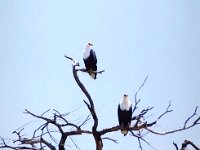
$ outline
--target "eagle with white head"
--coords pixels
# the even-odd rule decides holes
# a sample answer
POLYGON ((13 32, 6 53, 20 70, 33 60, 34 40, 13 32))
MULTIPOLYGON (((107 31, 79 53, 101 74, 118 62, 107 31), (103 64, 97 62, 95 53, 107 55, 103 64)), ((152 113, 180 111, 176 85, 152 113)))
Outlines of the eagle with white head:
POLYGON ((91 77, 91 78, 96 79, 97 77, 96 78, 97 74, 96 72, 97 70, 97 59, 95 51, 93 49, 93 44, 89 42, 86 46, 86 49, 83 55, 83 60, 85 64, 86 69, 91 77))
POLYGON ((132 114, 132 106, 131 102, 128 97, 128 95, 126 92, 123 97, 123 100, 119 103, 118 108, 118 118, 119 124, 121 128, 121 131, 124 136, 126 136, 128 132, 128 128, 129 128, 131 124, 132 114))

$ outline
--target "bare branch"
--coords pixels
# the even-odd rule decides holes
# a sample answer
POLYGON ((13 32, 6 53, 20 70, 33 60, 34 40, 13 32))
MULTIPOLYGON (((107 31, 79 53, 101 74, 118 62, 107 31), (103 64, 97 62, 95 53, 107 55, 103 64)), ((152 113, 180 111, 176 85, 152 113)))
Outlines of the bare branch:
MULTIPOLYGON (((80 69, 76 69, 76 71, 87 72, 88 74, 88 70, 84 68, 80 69)), ((92 71, 92 73, 103 74, 101 73, 105 72, 105 70, 101 70, 99 71, 92 71)), ((90 72, 91 72, 91 71, 90 70, 90 72)))
MULTIPOLYGON (((65 55, 65 57, 73 62, 73 65, 79 66, 79 62, 78 64, 77 62, 73 60, 74 59, 65 55)), ((88 74, 88 70, 85 68, 79 69, 81 68, 77 69, 76 70, 76 71, 87 72, 88 74)), ((104 71, 105 73, 105 70, 101 70, 99 71, 92 71, 93 73, 102 74, 104 71)))
POLYGON ((178 148, 178 146, 174 141, 173 144, 175 146, 176 150, 180 150, 178 148))
POLYGON ((191 125, 187 127, 183 128, 181 128, 169 131, 163 132, 158 132, 153 130, 149 128, 145 128, 146 130, 154 134, 161 135, 165 135, 172 134, 173 133, 182 131, 187 130, 197 125, 196 123, 195 125, 191 125))
MULTIPOLYGON (((147 127, 146 129, 145 127, 146 130, 154 134, 160 135, 164 135, 171 134, 173 133, 182 131, 187 130, 191 128, 200 124, 199 120, 200 120, 199 118, 196 119, 193 124, 188 125, 188 123, 187 125, 188 121, 192 119, 196 114, 198 107, 196 107, 194 112, 190 117, 189 116, 187 120, 186 118, 186 120, 183 127, 178 129, 173 130, 165 132, 158 132, 151 129, 147 127)), ((168 110, 169 106, 166 111, 167 112, 171 112, 169 111, 168 110)), ((164 114, 166 114, 165 112, 164 114)), ((161 116, 163 116, 162 114, 161 116)))
MULTIPOLYGON (((118 124, 117 126, 114 126, 109 128, 101 129, 103 130, 99 131, 100 135, 102 135, 112 132, 114 132, 122 129, 120 127, 118 124)), ((129 128, 129 131, 138 131, 142 129, 147 129, 145 128, 150 127, 155 124, 149 123, 151 124, 149 124, 145 122, 146 123, 141 124, 143 125, 137 126, 136 125, 129 128)))
POLYGON ((49 109, 47 110, 44 112, 43 112, 41 116, 42 116, 51 110, 49 109))
POLYGON ((119 144, 117 140, 107 137, 103 137, 102 140, 109 140, 117 144, 119 144))
POLYGON ((161 119, 164 115, 173 111, 171 108, 169 111, 169 109, 171 106, 171 101, 170 101, 168 106, 165 112, 160 115, 157 120, 161 119))
POLYGON ((188 121, 196 115, 197 115, 198 105, 195 109, 194 113, 189 117, 188 118, 185 122, 184 125, 184 129, 187 125, 188 121))
POLYGON ((200 124, 200 121, 199 123, 200 119, 200 115, 194 122, 193 124, 200 124))
POLYGON ((79 125, 79 128, 86 124, 87 121, 90 120, 90 115, 88 115, 84 121, 79 125))
POLYGON ((37 137, 36 136, 36 132, 37 132, 45 126, 46 126, 46 122, 45 124, 43 124, 36 129, 35 130, 33 133, 32 139, 33 138, 37 137))
MULTIPOLYGON (((97 132, 98 122, 98 118, 95 111, 95 107, 92 99, 90 95, 83 84, 82 83, 79 79, 77 72, 81 70, 75 69, 77 68, 75 67, 80 65, 77 63, 70 57, 64 56, 67 58, 71 60, 72 62, 73 60, 73 75, 75 80, 77 84, 80 88, 87 98, 89 102, 89 105, 84 99, 84 101, 88 108, 91 114, 94 121, 93 127, 92 128, 93 136, 95 140, 96 144, 96 150, 101 150, 103 146, 102 140, 100 136, 99 132, 97 132)), ((101 73, 103 72, 102 70, 101 73)))
POLYGON ((49 147, 49 149, 53 150, 57 150, 56 149, 53 145, 42 138, 41 139, 41 143, 43 143, 49 147))
POLYGON ((41 116, 36 115, 25 109, 25 113, 32 115, 34 117, 44 120, 48 123, 50 123, 54 125, 58 128, 62 135, 64 132, 61 127, 60 124, 59 124, 54 120, 52 120, 48 118, 41 116))
POLYGON ((188 140, 185 140, 183 144, 182 142, 182 149, 186 148, 189 144, 190 145, 196 150, 200 150, 200 148, 198 147, 192 142, 188 140))
POLYGON ((134 134, 134 132, 132 131, 130 131, 132 136, 136 137, 138 140, 139 146, 141 150, 144 149, 142 147, 141 140, 151 147, 153 150, 156 150, 150 143, 141 136, 141 132, 139 131, 138 130, 139 134, 139 135, 134 134))
MULTIPOLYGON (((52 140, 53 141, 56 143, 57 143, 56 138, 55 140, 54 136, 52 136, 51 132, 49 130, 48 123, 46 123, 46 127, 47 133, 52 140)), ((43 132, 43 128, 42 131, 43 132)), ((43 135, 43 133, 41 134, 43 135)))
POLYGON ((148 77, 147 75, 144 81, 140 87, 138 89, 135 94, 135 100, 137 100, 137 95, 138 93, 145 84, 148 78, 148 77))
POLYGON ((65 57, 73 62, 73 64, 76 63, 73 59, 74 58, 69 57, 65 55, 65 57))
MULTIPOLYGON (((135 124, 135 126, 140 126, 138 125, 143 123, 142 119, 143 119, 145 114, 149 112, 149 111, 153 109, 153 107, 149 107, 147 108, 142 110, 139 115, 132 117, 132 120, 137 120, 135 124)), ((146 123, 145 122, 145 124, 146 124, 146 123)))
POLYGON ((73 144, 75 145, 76 149, 79 149, 80 150, 80 148, 75 142, 72 137, 69 137, 73 144))
MULTIPOLYGON (((194 143, 189 140, 186 140, 182 143, 181 150, 185 150, 186 149, 188 145, 190 145, 196 150, 200 150, 200 148, 195 145, 194 143)), ((173 144, 176 148, 176 150, 179 150, 178 146, 174 141, 173 144)))
POLYGON ((133 114, 137 108, 137 106, 141 99, 137 100, 139 99, 137 97, 138 93, 145 84, 148 78, 148 76, 147 76, 142 84, 138 89, 135 94, 135 104, 133 108, 133 114))

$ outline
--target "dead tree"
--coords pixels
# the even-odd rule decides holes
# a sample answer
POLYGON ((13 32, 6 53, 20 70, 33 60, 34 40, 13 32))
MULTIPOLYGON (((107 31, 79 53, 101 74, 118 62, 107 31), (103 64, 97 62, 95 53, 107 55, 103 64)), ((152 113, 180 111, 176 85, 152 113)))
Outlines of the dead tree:
MULTIPOLYGON (((38 150, 42 150, 47 148, 51 150, 55 150, 57 149, 61 150, 65 150, 67 146, 67 141, 71 140, 74 145, 77 149, 80 149, 78 145, 75 143, 71 137, 74 136, 86 134, 93 136, 96 146, 96 150, 102 150, 103 146, 103 140, 108 140, 118 143, 114 138, 105 136, 108 133, 115 132, 120 130, 120 127, 117 122, 116 125, 99 130, 98 127, 99 120, 98 118, 93 100, 89 93, 78 77, 78 72, 87 72, 87 69, 79 69, 79 64, 69 57, 64 56, 72 62, 72 68, 73 76, 77 84, 85 95, 88 100, 83 100, 90 114, 84 118, 86 119, 79 123, 75 123, 68 120, 67 118, 70 113, 61 113, 57 110, 52 110, 52 117, 44 116, 51 111, 49 109, 43 113, 38 115, 29 111, 25 109, 25 113, 33 117, 43 121, 44 123, 42 124, 34 130, 31 137, 27 137, 23 135, 24 127, 21 128, 13 132, 13 134, 17 135, 17 139, 13 140, 13 144, 8 144, 4 138, 1 138, 0 149, 7 148, 16 150, 27 149, 38 150), (82 128, 92 117, 93 123, 91 128, 86 130, 82 128), (53 133, 59 133, 59 138, 58 140, 54 137, 53 133), (50 125, 54 127, 54 130, 50 129, 50 125)), ((173 111, 171 108, 171 102, 169 104, 164 112, 158 116, 156 120, 152 122, 146 121, 144 118, 153 107, 148 107, 143 109, 136 115, 136 111, 141 100, 137 98, 138 93, 145 83, 148 77, 146 78, 135 94, 135 101, 133 107, 133 114, 131 127, 129 128, 129 132, 132 137, 137 138, 140 149, 143 150, 142 143, 147 143, 152 149, 156 149, 145 139, 145 134, 142 132, 147 132, 152 134, 161 135, 165 135, 190 129, 191 128, 200 124, 200 116, 197 116, 198 107, 196 107, 192 115, 187 118, 181 128, 174 129, 170 131, 162 132, 156 131, 151 128, 156 125, 158 121, 167 114, 173 111)), ((104 72, 104 70, 95 72, 100 74, 104 72)), ((190 144, 194 147, 192 143, 185 142, 186 145, 190 144)))

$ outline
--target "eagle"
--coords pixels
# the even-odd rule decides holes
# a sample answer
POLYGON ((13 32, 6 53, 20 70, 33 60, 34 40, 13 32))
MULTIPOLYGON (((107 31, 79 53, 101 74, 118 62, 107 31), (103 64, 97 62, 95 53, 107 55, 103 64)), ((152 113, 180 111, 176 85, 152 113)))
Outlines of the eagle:
POLYGON ((97 68, 97 59, 95 51, 93 49, 93 45, 90 41, 86 46, 86 49, 83 55, 83 60, 87 71, 91 77, 91 78, 96 79, 97 77, 97 72, 96 74, 97 68))
POLYGON ((123 99, 118 105, 118 119, 122 134, 125 136, 126 136, 128 132, 128 128, 129 128, 131 124, 132 114, 132 106, 131 102, 128 97, 128 95, 126 92, 123 97, 123 99))

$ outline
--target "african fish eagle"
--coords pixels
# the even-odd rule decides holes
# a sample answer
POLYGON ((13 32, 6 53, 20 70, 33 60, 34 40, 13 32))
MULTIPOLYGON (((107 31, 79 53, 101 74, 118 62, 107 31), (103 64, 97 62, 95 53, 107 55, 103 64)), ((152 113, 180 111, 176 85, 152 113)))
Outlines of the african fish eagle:
POLYGON ((118 118, 119 124, 121 128, 121 131, 124 136, 126 136, 128 132, 128 129, 126 128, 129 128, 131 124, 132 114, 132 105, 128 97, 128 94, 125 93, 123 97, 123 99, 118 105, 118 118))
POLYGON ((93 44, 89 42, 86 46, 86 49, 83 55, 83 60, 85 64, 85 66, 88 72, 91 77, 91 78, 96 79, 97 73, 94 71, 97 71, 97 61, 96 54, 92 47, 93 45, 93 44))

